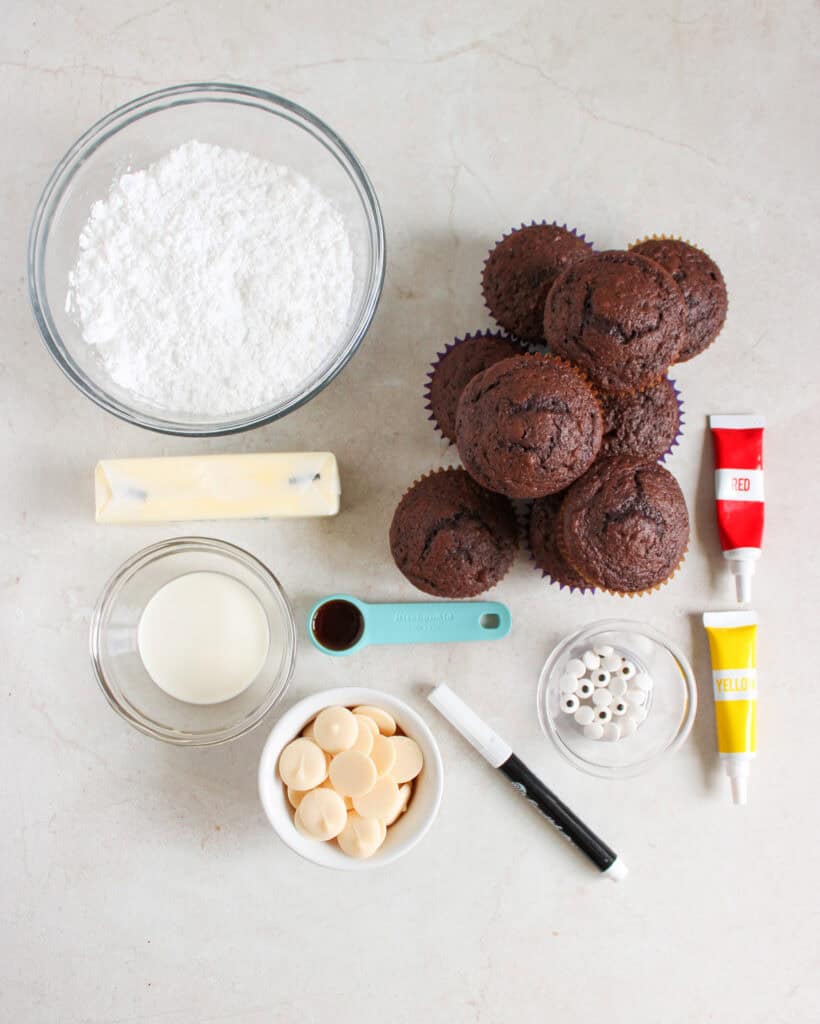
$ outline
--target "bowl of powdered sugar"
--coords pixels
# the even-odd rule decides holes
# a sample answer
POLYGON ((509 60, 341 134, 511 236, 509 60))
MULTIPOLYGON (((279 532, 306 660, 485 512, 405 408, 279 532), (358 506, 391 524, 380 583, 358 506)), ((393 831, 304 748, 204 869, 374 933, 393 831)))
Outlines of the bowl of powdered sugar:
POLYGON ((28 286, 36 321, 50 352, 73 383, 100 406, 130 422, 162 432, 186 435, 224 434, 248 429, 285 415, 315 395, 337 375, 357 349, 372 322, 382 289, 385 259, 383 222, 375 192, 360 163, 342 140, 313 114, 274 94, 234 85, 196 84, 165 89, 137 99, 103 118, 79 139, 56 168, 40 199, 29 238, 28 286))

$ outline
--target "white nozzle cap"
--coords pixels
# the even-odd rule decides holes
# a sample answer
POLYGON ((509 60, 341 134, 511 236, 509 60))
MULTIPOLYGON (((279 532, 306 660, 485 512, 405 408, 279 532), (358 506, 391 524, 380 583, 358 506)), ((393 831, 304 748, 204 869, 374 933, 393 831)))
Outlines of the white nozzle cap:
POLYGON ((747 784, 749 780, 745 777, 732 777, 730 780, 733 803, 736 805, 743 805, 747 804, 748 788, 747 784))
POLYGON ((760 556, 760 549, 736 549, 724 553, 735 579, 736 597, 738 603, 750 603, 752 598, 752 577, 755 571, 756 563, 760 556))
POLYGON ((752 598, 752 577, 754 572, 755 564, 753 561, 736 561, 733 565, 733 572, 735 579, 736 595, 738 603, 750 603, 752 598))
POLYGON ((741 757, 727 757, 724 762, 726 772, 730 780, 732 797, 734 805, 746 805, 748 796, 748 780, 750 772, 750 761, 741 757))

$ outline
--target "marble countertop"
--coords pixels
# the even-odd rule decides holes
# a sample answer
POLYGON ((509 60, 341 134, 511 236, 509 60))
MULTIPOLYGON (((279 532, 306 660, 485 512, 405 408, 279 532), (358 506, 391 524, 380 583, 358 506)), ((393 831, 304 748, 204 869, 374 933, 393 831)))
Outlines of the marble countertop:
POLYGON ((0 398, 4 427, 0 505, 0 618, 3 714, 0 718, 0 1017, 11 1022, 75 1024, 270 1024, 559 1021, 573 1022, 803 1024, 820 1013, 817 886, 820 842, 813 735, 820 707, 812 647, 818 591, 818 345, 818 10, 809 0, 714 4, 704 0, 524 3, 312 3, 5 0, 0 45, 0 254, 0 398), (374 600, 418 598, 392 565, 385 537, 394 505, 413 477, 455 458, 426 422, 421 396, 427 363, 448 338, 488 325, 477 282, 487 246, 512 224, 544 217, 579 226, 600 247, 620 247, 650 232, 680 234, 702 245, 722 266, 730 291, 729 323, 713 349, 674 371, 687 403, 684 441, 669 463, 689 499, 694 534, 685 567, 671 585, 645 600, 571 596, 544 585, 523 559, 491 596, 510 605, 515 633, 499 645, 368 650, 348 659, 328 659, 302 641, 288 703, 324 687, 364 683, 405 697, 426 716, 441 746, 447 779, 440 819, 417 850, 382 872, 340 875, 305 864, 275 838, 258 807, 254 770, 275 712, 254 733, 223 749, 173 749, 139 735, 111 713, 91 676, 86 643, 91 609, 104 580, 133 551, 186 527, 100 528, 92 520, 92 467, 101 456, 331 448, 339 456, 345 488, 343 514, 332 521, 207 524, 206 532, 239 543, 273 566, 303 616, 315 596, 343 589, 374 600), (119 422, 84 399, 50 362, 33 323, 25 291, 24 252, 30 217, 46 176, 73 139, 101 115, 138 94, 177 82, 211 79, 248 83, 289 96, 326 119, 362 158, 382 201, 388 238, 388 275, 377 318, 361 352, 327 391, 282 422, 230 440, 196 442, 153 435, 119 422), (587 777, 562 761, 538 728, 534 698, 539 669, 555 642, 582 623, 612 615, 649 620, 684 647, 692 659, 703 699, 689 743, 651 774, 618 784, 587 777), (702 610, 733 606, 714 524, 708 412, 755 410, 767 415, 768 533, 754 591, 760 619, 761 748, 746 809, 734 808, 718 770, 702 610), (419 688, 444 677, 628 860, 632 875, 619 887, 601 880, 426 706, 419 688))

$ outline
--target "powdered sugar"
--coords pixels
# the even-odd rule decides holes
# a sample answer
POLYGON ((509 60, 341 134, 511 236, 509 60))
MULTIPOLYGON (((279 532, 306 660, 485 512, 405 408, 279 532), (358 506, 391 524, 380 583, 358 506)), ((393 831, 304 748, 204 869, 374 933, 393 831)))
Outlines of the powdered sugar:
POLYGON ((70 275, 66 307, 78 320, 85 341, 95 348, 109 375, 118 385, 164 410, 207 415, 238 413, 294 394, 337 348, 346 323, 353 290, 353 254, 342 217, 328 199, 303 176, 245 153, 190 141, 145 169, 125 174, 113 184, 107 197, 95 203, 79 240, 79 257, 70 275))

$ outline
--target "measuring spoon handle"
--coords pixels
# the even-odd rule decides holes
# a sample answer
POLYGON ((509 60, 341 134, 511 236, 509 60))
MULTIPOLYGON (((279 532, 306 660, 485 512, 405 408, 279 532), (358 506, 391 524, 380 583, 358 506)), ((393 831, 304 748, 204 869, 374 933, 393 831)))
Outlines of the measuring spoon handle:
POLYGON ((365 641, 371 644, 425 643, 442 643, 501 639, 509 633, 511 626, 511 617, 508 607, 498 602, 427 602, 366 605, 365 641))

